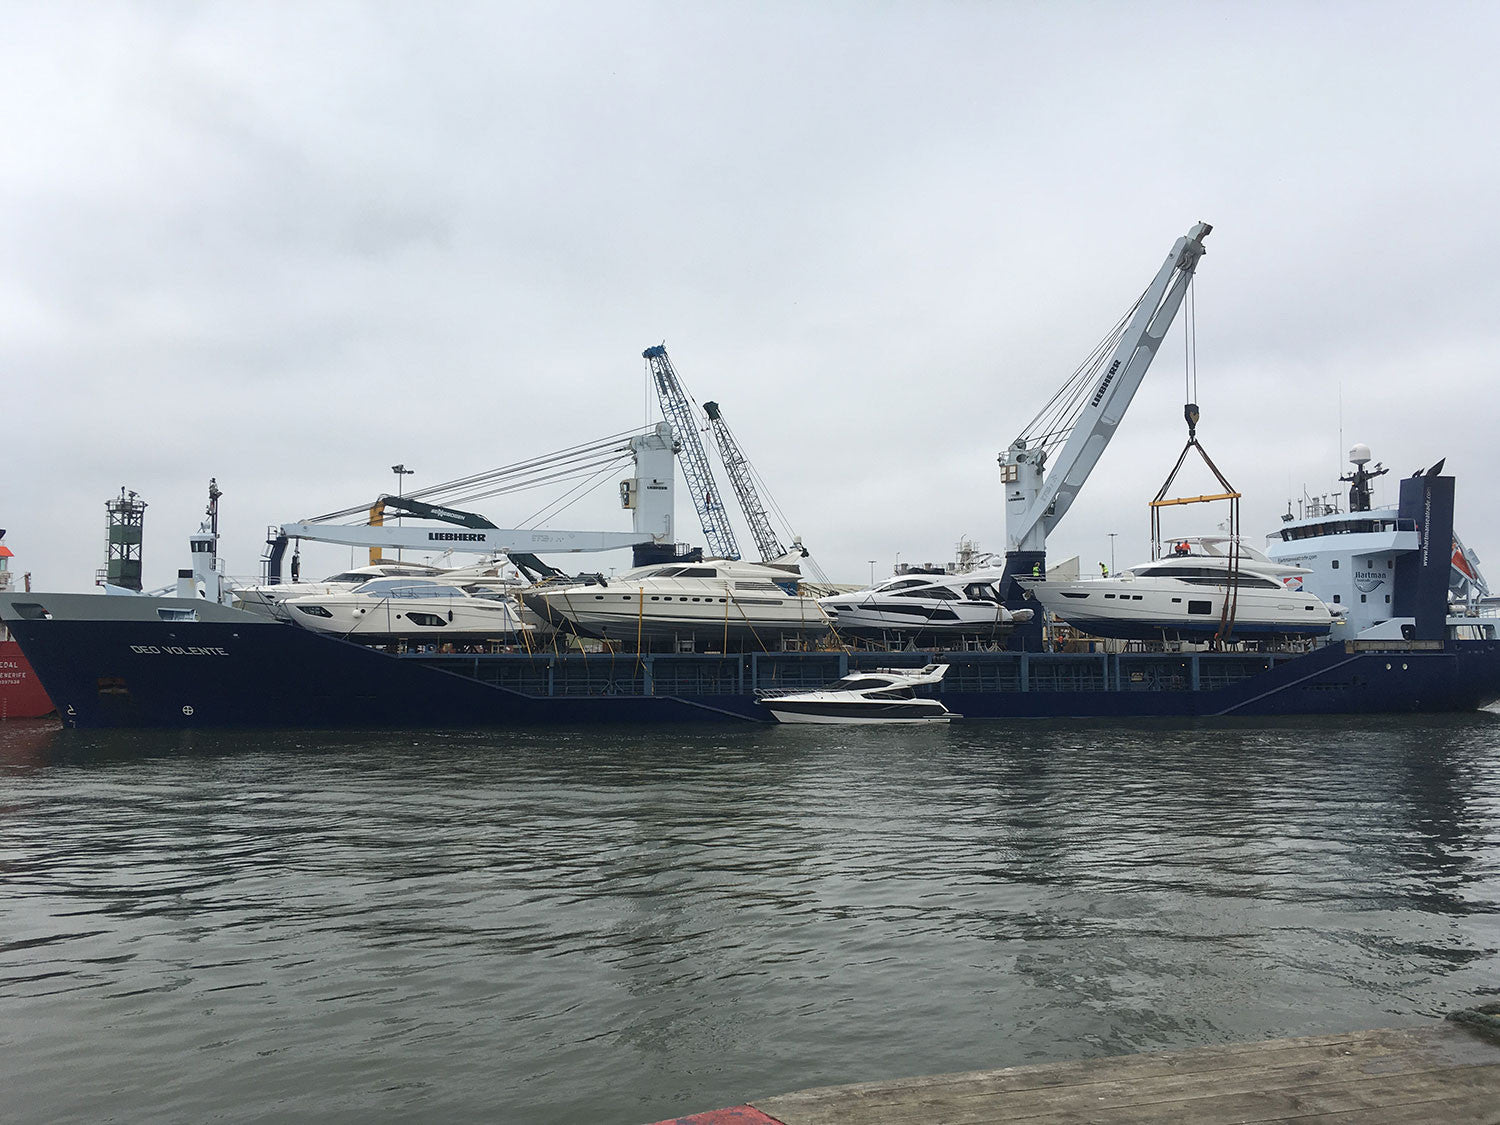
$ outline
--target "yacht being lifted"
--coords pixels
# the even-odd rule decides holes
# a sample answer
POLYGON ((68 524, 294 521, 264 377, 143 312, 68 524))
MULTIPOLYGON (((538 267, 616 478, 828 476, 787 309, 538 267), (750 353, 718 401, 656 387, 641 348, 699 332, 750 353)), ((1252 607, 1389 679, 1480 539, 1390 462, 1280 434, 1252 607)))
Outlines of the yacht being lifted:
POLYGON ((1023 578, 1022 582, 1045 609, 1081 631, 1094 636, 1149 641, 1212 641, 1221 634, 1225 598, 1233 597, 1232 637, 1236 640, 1276 640, 1327 635, 1338 617, 1317 597, 1301 588, 1308 569, 1272 561, 1264 554, 1242 543, 1233 554, 1225 536, 1180 539, 1171 553, 1150 562, 1132 566, 1118 576, 1067 582, 1023 578))

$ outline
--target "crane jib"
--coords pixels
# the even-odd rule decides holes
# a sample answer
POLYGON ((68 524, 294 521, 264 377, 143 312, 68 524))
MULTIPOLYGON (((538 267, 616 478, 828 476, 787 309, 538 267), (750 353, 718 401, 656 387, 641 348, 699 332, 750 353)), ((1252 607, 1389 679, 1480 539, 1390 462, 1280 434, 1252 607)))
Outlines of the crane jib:
POLYGON ((1117 358, 1111 364, 1106 374, 1091 401, 1090 406, 1096 408, 1099 404, 1119 369, 1121 361, 1117 358))

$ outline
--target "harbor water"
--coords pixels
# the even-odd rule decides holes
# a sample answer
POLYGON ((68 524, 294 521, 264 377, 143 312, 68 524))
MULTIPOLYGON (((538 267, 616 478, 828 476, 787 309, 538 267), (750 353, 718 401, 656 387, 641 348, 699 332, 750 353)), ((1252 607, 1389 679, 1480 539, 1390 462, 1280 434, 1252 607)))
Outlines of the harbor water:
POLYGON ((814 1085, 1425 1022, 1500 994, 1500 715, 1183 724, 975 723, 923 728, 743 727, 400 733, 179 734, 63 731, 48 722, 0 722, 0 1085, 6 1122, 271 1120, 639 1123, 814 1085))

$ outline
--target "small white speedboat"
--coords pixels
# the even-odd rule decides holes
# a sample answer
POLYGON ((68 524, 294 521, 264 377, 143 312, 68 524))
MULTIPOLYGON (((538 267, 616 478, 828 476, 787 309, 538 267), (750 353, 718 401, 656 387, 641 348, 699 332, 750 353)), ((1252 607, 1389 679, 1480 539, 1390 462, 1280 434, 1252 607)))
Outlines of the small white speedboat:
POLYGON ((819 690, 764 696, 758 701, 782 723, 905 723, 946 722, 957 717, 936 699, 917 696, 917 686, 938 683, 950 667, 945 664, 932 664, 919 669, 880 669, 853 673, 819 690))

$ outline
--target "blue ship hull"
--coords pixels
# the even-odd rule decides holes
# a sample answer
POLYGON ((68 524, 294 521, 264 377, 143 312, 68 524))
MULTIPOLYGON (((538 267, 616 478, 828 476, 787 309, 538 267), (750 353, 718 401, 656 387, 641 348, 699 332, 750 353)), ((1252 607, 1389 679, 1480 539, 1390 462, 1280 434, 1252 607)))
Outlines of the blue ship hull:
POLYGON ((729 655, 392 654, 234 611, 218 610, 210 620, 113 619, 65 612, 68 597, 97 604, 111 599, 34 595, 35 602, 55 604, 59 612, 29 620, 7 613, 8 623, 66 724, 79 727, 250 728, 470 727, 565 723, 771 722, 756 691, 814 689, 861 668, 948 663, 951 670, 933 693, 964 719, 1327 715, 1472 710, 1500 699, 1500 641, 1353 642, 1332 644, 1306 654, 1081 654, 1000 652, 772 653, 729 655))

